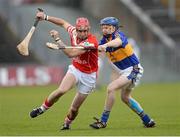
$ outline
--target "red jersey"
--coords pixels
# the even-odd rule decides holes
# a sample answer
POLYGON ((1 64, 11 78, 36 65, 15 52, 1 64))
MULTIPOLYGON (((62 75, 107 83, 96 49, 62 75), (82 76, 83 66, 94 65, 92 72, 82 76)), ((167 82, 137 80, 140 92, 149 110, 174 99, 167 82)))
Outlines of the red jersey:
MULTIPOLYGON (((78 56, 73 58, 72 61, 72 65, 73 63, 74 67, 81 71, 85 73, 90 73, 97 72, 98 68, 98 50, 87 50, 86 52, 78 56)), ((90 45, 95 47, 98 48, 98 42, 95 36, 91 34, 89 34, 87 39, 82 41, 81 41, 77 38, 77 34, 76 29, 74 26, 69 26, 67 29, 68 32, 70 36, 71 41, 71 45, 73 46, 82 45, 82 46, 86 46, 90 45)))

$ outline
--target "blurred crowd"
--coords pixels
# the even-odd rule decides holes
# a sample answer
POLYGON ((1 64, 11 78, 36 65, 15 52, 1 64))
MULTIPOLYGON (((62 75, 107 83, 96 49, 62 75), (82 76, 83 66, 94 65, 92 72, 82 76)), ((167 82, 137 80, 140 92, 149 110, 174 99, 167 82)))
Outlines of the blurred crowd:
POLYGON ((8 0, 9 4, 11 4, 13 6, 18 6, 22 4, 30 4, 39 3, 43 3, 46 1, 44 0, 8 0))

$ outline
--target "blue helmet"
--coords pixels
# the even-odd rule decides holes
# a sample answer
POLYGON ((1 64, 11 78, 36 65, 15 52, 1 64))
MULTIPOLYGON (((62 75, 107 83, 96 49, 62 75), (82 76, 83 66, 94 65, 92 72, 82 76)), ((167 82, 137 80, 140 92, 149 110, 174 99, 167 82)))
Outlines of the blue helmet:
POLYGON ((105 17, 107 18, 103 18, 100 22, 100 25, 111 25, 116 27, 117 29, 119 26, 119 20, 117 18, 113 17, 105 17))

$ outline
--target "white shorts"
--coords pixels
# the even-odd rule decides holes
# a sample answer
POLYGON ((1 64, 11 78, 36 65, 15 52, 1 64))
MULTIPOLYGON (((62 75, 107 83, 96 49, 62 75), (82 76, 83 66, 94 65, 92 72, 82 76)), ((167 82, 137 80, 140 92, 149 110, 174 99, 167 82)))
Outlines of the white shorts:
POLYGON ((140 82, 140 80, 143 74, 143 70, 144 71, 142 66, 139 64, 137 65, 138 69, 137 72, 133 67, 133 66, 126 69, 122 70, 118 68, 112 63, 111 64, 112 66, 120 75, 121 76, 127 77, 129 80, 132 80, 132 82, 127 88, 131 89, 138 85, 140 82))
POLYGON ((78 92, 82 93, 83 94, 88 94, 92 92, 95 87, 96 83, 96 72, 90 73, 90 74, 82 72, 74 67, 73 65, 69 65, 68 72, 66 73, 70 73, 74 75, 76 79, 76 81, 78 92))

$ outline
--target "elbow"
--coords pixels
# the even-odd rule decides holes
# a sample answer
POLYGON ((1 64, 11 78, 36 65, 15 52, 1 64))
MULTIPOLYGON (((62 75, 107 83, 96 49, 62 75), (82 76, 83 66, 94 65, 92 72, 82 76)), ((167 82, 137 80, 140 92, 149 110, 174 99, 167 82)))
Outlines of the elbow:
POLYGON ((75 56, 69 55, 68 54, 68 58, 73 58, 75 56))
POLYGON ((110 42, 110 45, 116 47, 120 47, 118 46, 122 45, 122 42, 120 38, 116 38, 116 39, 110 42))
POLYGON ((72 58, 76 56, 72 51, 66 50, 68 51, 64 50, 64 52, 68 58, 72 58))
POLYGON ((72 58, 76 56, 72 54, 67 54, 68 58, 72 58))
POLYGON ((72 49, 70 50, 64 50, 64 53, 68 56, 66 57, 70 58, 76 57, 81 54, 78 52, 76 51, 78 50, 72 49))
POLYGON ((122 42, 119 38, 117 41, 117 45, 122 45, 122 42))

